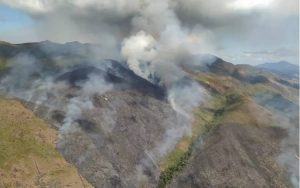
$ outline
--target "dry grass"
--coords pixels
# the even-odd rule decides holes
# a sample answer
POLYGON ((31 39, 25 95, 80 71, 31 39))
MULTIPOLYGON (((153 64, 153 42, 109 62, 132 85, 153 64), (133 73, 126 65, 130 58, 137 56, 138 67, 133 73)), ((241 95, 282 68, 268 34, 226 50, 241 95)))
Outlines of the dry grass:
POLYGON ((87 188, 91 186, 84 180, 82 180, 77 171, 72 165, 68 164, 60 154, 55 150, 55 143, 57 136, 55 130, 49 128, 42 120, 35 117, 33 113, 22 106, 20 102, 0 98, 0 181, 0 186, 9 187, 63 187, 67 186, 74 187, 83 187, 83 182, 87 188))

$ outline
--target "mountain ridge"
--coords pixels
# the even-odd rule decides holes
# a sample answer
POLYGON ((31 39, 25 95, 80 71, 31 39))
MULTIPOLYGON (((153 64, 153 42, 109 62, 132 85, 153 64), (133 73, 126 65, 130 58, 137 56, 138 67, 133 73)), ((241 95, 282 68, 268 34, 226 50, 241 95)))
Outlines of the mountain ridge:
POLYGON ((299 65, 292 64, 286 61, 278 61, 280 62, 265 63, 255 66, 257 67, 263 70, 264 70, 280 75, 284 76, 288 78, 300 79, 299 78, 299 65))
POLYGON ((57 143, 56 148, 68 162, 76 166, 79 172, 91 184, 96 187, 180 187, 195 186, 210 187, 226 185, 234 187, 242 185, 246 187, 272 186, 292 187, 290 178, 297 178, 297 172, 288 166, 290 162, 279 157, 287 158, 296 163, 293 152, 297 151, 297 137, 298 113, 293 113, 299 109, 298 99, 299 93, 292 80, 248 65, 235 65, 218 57, 210 58, 206 61, 199 60, 190 65, 185 62, 179 65, 185 76, 173 83, 174 90, 167 90, 162 83, 140 77, 123 62, 112 60, 101 60, 89 57, 90 53, 73 48, 74 42, 70 45, 62 44, 64 50, 54 47, 44 50, 46 44, 33 43, 22 47, 17 47, 8 45, 0 46, 0 71, 1 92, 7 96, 23 101, 35 114, 56 127, 61 139, 57 143), (187 99, 174 108, 174 96, 179 98, 185 95, 193 100, 192 110, 185 114, 181 114, 177 110, 186 105, 187 99), (196 90, 196 95, 202 95, 203 102, 198 103, 187 93, 181 93, 186 87, 200 85, 203 90, 196 90), (291 116, 286 116, 287 111, 291 116))

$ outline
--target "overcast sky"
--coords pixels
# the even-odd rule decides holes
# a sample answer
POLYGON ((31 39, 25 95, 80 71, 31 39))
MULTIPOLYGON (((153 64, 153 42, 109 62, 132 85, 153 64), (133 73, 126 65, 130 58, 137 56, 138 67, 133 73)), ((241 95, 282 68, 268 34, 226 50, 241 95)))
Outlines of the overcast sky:
MULTIPOLYGON (((58 42, 78 41, 83 42, 98 43, 109 50, 121 53, 123 45, 132 50, 129 41, 133 41, 146 49, 150 47, 156 49, 158 45, 161 48, 171 48, 173 53, 178 51, 179 46, 193 54, 202 53, 212 53, 234 63, 241 63, 256 64, 284 60, 298 65, 299 19, 299 2, 295 0, 63 0, 28 0, 24 1, 16 0, 0 0, 0 40, 17 43, 47 40, 58 42), (172 49, 176 47, 177 51, 172 49)), ((141 52, 144 57, 149 59, 149 53, 141 52)))

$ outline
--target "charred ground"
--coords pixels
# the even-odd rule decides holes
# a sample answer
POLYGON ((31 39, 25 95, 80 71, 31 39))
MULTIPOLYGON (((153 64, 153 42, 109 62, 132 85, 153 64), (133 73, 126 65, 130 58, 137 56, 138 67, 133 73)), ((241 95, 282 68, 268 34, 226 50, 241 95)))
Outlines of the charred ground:
POLYGON ((247 65, 234 65, 219 58, 209 58, 215 60, 208 63, 199 62, 199 66, 190 67, 184 65, 180 66, 186 74, 175 86, 188 85, 194 81, 203 86, 210 96, 191 112, 192 121, 177 113, 168 101, 168 91, 165 85, 159 83, 159 79, 145 79, 137 75, 127 67, 125 63, 112 60, 99 60, 89 58, 92 45, 76 43, 58 44, 47 41, 40 43, 32 43, 15 45, 7 43, 0 43, 0 67, 1 89, 6 97, 15 97, 25 103, 37 116, 41 117, 56 128, 61 136, 56 147, 68 162, 73 164, 86 179, 95 187, 212 187, 293 187, 298 180, 298 171, 290 165, 298 162, 296 156, 298 152, 298 90, 294 80, 247 65), (35 70, 22 69, 30 74, 23 78, 30 82, 27 88, 19 87, 19 83, 7 81, 10 76, 14 76, 16 65, 23 65, 16 58, 25 55, 33 59, 35 70), (51 78, 50 85, 55 84, 55 92, 47 91, 45 95, 39 85, 34 85, 30 83, 49 83, 47 78, 51 78), (91 87, 89 83, 99 82, 103 82, 104 87, 98 88, 91 87), (26 90, 34 88, 35 92, 30 96, 26 90), (189 124, 191 125, 189 134, 184 133, 189 124), (87 92, 101 89, 101 92, 87 92), (46 96, 46 103, 40 96, 46 96), (78 106, 82 109, 78 114, 78 106))

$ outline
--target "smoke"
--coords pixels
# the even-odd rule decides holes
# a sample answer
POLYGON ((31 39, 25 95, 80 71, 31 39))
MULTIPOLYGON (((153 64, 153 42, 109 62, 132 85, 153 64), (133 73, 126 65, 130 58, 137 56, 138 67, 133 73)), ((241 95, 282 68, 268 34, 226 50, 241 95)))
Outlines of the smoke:
MULTIPOLYGON (((188 78, 182 67, 185 59, 190 56, 212 52, 214 48, 211 42, 211 35, 210 31, 200 26, 188 27, 183 26, 174 8, 175 4, 171 1, 137 1, 133 0, 128 2, 120 0, 117 4, 110 1, 84 3, 80 1, 71 2, 67 5, 62 3, 55 3, 49 0, 33 7, 31 14, 38 22, 37 31, 51 40, 58 41, 67 41, 73 38, 80 41, 89 42, 100 42, 99 49, 94 48, 93 58, 103 59, 110 58, 125 61, 129 68, 136 74, 145 79, 166 89, 168 102, 176 113, 176 119, 172 120, 168 119, 166 130, 162 141, 149 151, 144 151, 148 154, 137 166, 141 165, 143 169, 147 168, 157 162, 175 147, 178 141, 183 137, 191 134, 191 124, 193 120, 192 110, 204 101, 205 91, 197 82, 188 78), (61 31, 56 36, 49 30, 53 27, 59 27, 61 31)), ((53 60, 60 69, 58 73, 50 74, 37 79, 40 85, 45 85, 38 97, 30 101, 40 101, 38 105, 45 105, 52 109, 59 109, 63 111, 65 117, 59 130, 63 137, 77 130, 77 120, 84 118, 85 112, 91 111, 95 108, 92 101, 94 95, 101 95, 108 91, 113 89, 113 86, 107 83, 96 75, 91 75, 87 80, 76 84, 80 89, 69 88, 68 84, 63 82, 55 82, 55 78, 75 66, 74 62, 61 63, 62 58, 58 56, 53 60), (48 100, 50 92, 52 99, 48 100), (69 99, 67 95, 73 95, 69 99)), ((31 95, 36 95, 36 86, 32 86, 23 91, 30 91, 31 95)), ((56 50, 46 45, 42 49, 49 54, 56 50)), ((82 55, 86 51, 81 51, 77 54, 82 55)), ((27 3, 21 5, 28 9, 27 3)), ((36 70, 36 66, 29 69, 36 70)), ((158 170, 156 165, 153 169, 158 170)))
POLYGON ((78 95, 91 98, 96 94, 99 95, 101 95, 107 92, 108 91, 113 89, 113 85, 109 83, 106 82, 103 77, 96 74, 90 74, 88 80, 83 83, 79 83, 79 85, 81 88, 80 92, 82 93, 78 95))
POLYGON ((299 147, 298 143, 299 139, 299 121, 297 120, 293 122, 292 118, 297 118, 298 120, 298 116, 290 117, 290 118, 283 114, 280 114, 277 118, 278 125, 286 130, 287 130, 288 135, 282 140, 280 149, 282 150, 277 158, 277 162, 281 165, 287 170, 290 181, 295 188, 299 186, 299 147))
POLYGON ((295 188, 299 186, 299 113, 298 115, 299 107, 299 103, 295 104, 284 98, 280 95, 274 95, 266 93, 264 94, 255 96, 255 100, 260 104, 265 107, 272 112, 273 121, 275 126, 281 127, 283 129, 287 131, 287 136, 281 141, 280 148, 280 152, 276 159, 281 166, 288 172, 288 177, 290 181, 295 188))
POLYGON ((122 44, 121 53, 128 66, 138 75, 154 83, 157 83, 167 89, 167 98, 169 103, 177 114, 176 123, 167 129, 164 135, 163 141, 150 151, 145 151, 145 157, 136 168, 136 178, 145 179, 141 175, 141 169, 158 169, 156 163, 174 148, 180 139, 186 135, 191 135, 191 124, 193 120, 192 110, 204 102, 205 90, 196 82, 188 78, 182 68, 183 60, 187 57, 197 54, 205 53, 212 49, 211 45, 207 42, 208 34, 203 31, 197 31, 182 27, 180 21, 171 6, 171 1, 154 1, 147 3, 141 8, 139 15, 133 18, 132 27, 133 34, 123 40, 122 44))
MULTIPOLYGON (((19 9, 32 18, 34 25, 26 30, 32 30, 32 33, 36 33, 33 38, 24 37, 24 34, 18 34, 22 36, 11 36, 6 38, 17 40, 12 42, 32 42, 32 40, 49 40, 58 42, 77 41, 101 44, 104 48, 100 50, 101 54, 107 58, 117 59, 121 58, 119 52, 123 40, 143 30, 146 33, 151 35, 156 39, 166 27, 173 25, 178 25, 182 28, 195 33, 197 39, 209 41, 205 44, 214 46, 215 54, 229 61, 237 63, 261 63, 262 56, 258 54, 254 57, 248 57, 243 54, 244 51, 273 50, 279 48, 287 48, 287 50, 298 49, 298 12, 299 2, 295 0, 283 1, 285 0, 226 0, 222 1, 216 0, 169 0, 163 1, 153 0, 112 0, 114 1, 104 0, 100 1, 94 0, 83 1, 83 0, 70 1, 42 0, 23 1, 9 0, 0 0, 0 3, 19 9), (53 28, 59 28, 59 32, 53 32, 53 28), (267 31, 274 31, 271 33, 267 31)), ((298 64, 298 53, 288 57, 293 63, 298 64)), ((10 35, 17 35, 18 32, 12 31, 10 35)), ((5 40, 7 33, 3 33, 3 40, 5 40)))
POLYGON ((130 68, 138 75, 156 84, 158 78, 158 83, 167 89, 167 99, 174 110, 177 114, 177 123, 167 129, 164 135, 163 141, 150 151, 145 151, 145 158, 137 166, 135 176, 139 179, 145 181, 140 171, 148 169, 158 169, 157 162, 173 149, 180 139, 186 135, 191 135, 191 124, 193 120, 192 110, 203 102, 207 96, 205 89, 200 86, 197 82, 187 78, 186 74, 182 69, 182 65, 186 57, 192 56, 196 54, 205 53, 210 46, 204 39, 206 36, 205 34, 202 39, 200 34, 182 27, 178 19, 172 9, 168 6, 166 1, 155 1, 145 7, 140 15, 133 19, 133 32, 137 32, 124 40, 123 39, 121 53, 130 68))
POLYGON ((77 97, 72 98, 68 101, 66 111, 66 117, 63 122, 63 124, 60 130, 62 134, 69 133, 69 131, 77 130, 71 127, 74 125, 75 121, 82 118, 82 113, 86 111, 91 110, 95 108, 92 101, 93 96, 97 95, 101 95, 112 89, 114 87, 110 84, 105 82, 105 80, 100 76, 93 74, 91 75, 90 75, 88 80, 83 83, 80 83, 81 88, 78 92, 77 97))
POLYGON ((151 35, 147 35, 144 31, 139 31, 136 35, 124 40, 122 49, 121 53, 127 60, 128 65, 131 70, 132 70, 138 75, 142 77, 147 79, 147 78, 151 73, 148 66, 148 63, 152 61, 152 60, 156 55, 155 45, 156 41, 155 40, 151 35))
MULTIPOLYGON (((295 43, 294 27, 284 27, 293 25, 294 21, 288 18, 298 16, 295 9, 295 1, 287 3, 282 0, 265 1, 262 5, 254 0, 252 4, 244 1, 227 0, 223 1, 215 0, 142 0, 104 0, 100 1, 92 0, 85 1, 79 0, 70 1, 40 0, 23 1, 9 0, 0 0, 0 2, 23 11, 29 15, 35 22, 34 31, 39 39, 43 40, 47 39, 58 42, 75 41, 97 43, 97 47, 91 47, 92 53, 87 53, 84 48, 76 53, 80 58, 67 61, 63 56, 71 54, 75 51, 64 51, 63 55, 59 55, 52 58, 54 65, 59 69, 54 71, 48 71, 47 66, 28 54, 19 55, 11 59, 8 64, 10 72, 1 82, 1 89, 11 95, 32 102, 37 106, 45 106, 51 110, 59 109, 64 112, 65 117, 60 128, 62 134, 67 134, 76 129, 76 121, 83 116, 86 111, 90 111, 95 108, 92 101, 93 95, 102 95, 114 89, 113 85, 106 82, 104 78, 96 74, 89 75, 88 79, 76 84, 77 88, 72 87, 65 81, 56 81, 57 77, 66 72, 70 71, 82 62, 82 57, 92 60, 99 59, 113 59, 125 61, 129 68, 136 74, 145 79, 166 89, 168 101, 176 113, 177 122, 166 130, 164 140, 151 150, 146 152, 147 157, 141 164, 154 163, 167 154, 182 137, 191 134, 192 110, 203 103, 208 95, 204 88, 195 81, 189 78, 183 69, 184 65, 189 67, 198 66, 195 62, 203 62, 203 54, 209 53, 218 55, 223 53, 222 49, 233 46, 233 51, 239 50, 242 46, 247 48, 250 42, 255 47, 267 48, 282 44, 282 41, 286 41, 287 46, 299 46, 295 43), (53 32, 53 28, 59 28, 59 32, 53 32), (289 24, 280 24, 285 21, 289 24)), ((47 45, 41 47, 46 54, 54 53, 55 49, 47 45)), ((68 43, 69 47, 78 46, 74 43, 68 43)), ((102 67, 98 64, 87 62, 97 67, 102 67)), ((108 110, 107 117, 114 113, 108 110)), ((108 118, 107 122, 115 122, 108 118)), ((228 52, 225 56, 232 54, 228 52)))
POLYGON ((209 32, 199 27, 187 28, 189 27, 183 27, 174 9, 173 2, 171 1, 156 1, 147 2, 140 8, 139 13, 132 18, 132 24, 131 35, 123 40, 122 43, 121 53, 130 68, 137 74, 151 81, 151 77, 159 77, 161 83, 159 84, 169 87, 174 83, 183 78, 185 74, 179 66, 184 57, 199 54, 213 52, 213 47, 210 43, 209 32))
POLYGON ((80 119, 81 117, 82 112, 86 110, 90 110, 93 108, 93 104, 92 103, 89 99, 85 98, 75 97, 77 98, 72 98, 69 102, 67 106, 66 113, 66 118, 64 119, 62 127, 60 129, 61 133, 63 134, 71 132, 77 130, 72 127, 70 127, 74 124, 75 120, 80 119))
MULTIPOLYGON (((34 80, 33 78, 33 74, 34 74, 36 69, 35 60, 34 58, 25 54, 21 54, 11 59, 9 63, 8 64, 11 74, 1 81, 1 86, 7 86, 8 93, 9 92, 13 92, 15 88, 16 89, 23 89, 23 90, 31 85, 34 80)), ((23 94, 18 96, 19 97, 26 99, 31 97, 30 94, 23 94)), ((21 93, 15 92, 16 96, 17 95, 21 93)))
POLYGON ((40 107, 46 108, 50 116, 52 111, 59 110, 66 114, 62 125, 59 125, 61 133, 66 133, 74 129, 73 125, 75 121, 81 118, 83 112, 87 110, 91 110, 94 108, 92 100, 95 95, 101 95, 113 89, 113 85, 105 81, 102 75, 93 74, 89 74, 87 80, 80 81, 77 85, 79 88, 71 88, 69 84, 65 81, 57 81, 58 76, 73 69, 78 64, 69 65, 67 62, 65 65, 61 65, 59 70, 54 71, 52 70, 48 70, 47 63, 43 62, 40 60, 29 54, 22 53, 8 60, 8 72, 0 82, 0 90, 8 96, 17 98, 30 103, 33 107, 33 109, 39 110, 40 107), (73 96, 71 98, 67 95, 73 96))
POLYGON ((186 117, 191 118, 192 110, 200 105, 200 103, 204 101, 207 98, 208 94, 200 85, 195 82, 190 82, 192 83, 187 83, 187 85, 178 86, 178 85, 173 86, 169 91, 168 95, 168 99, 174 110, 186 117))

